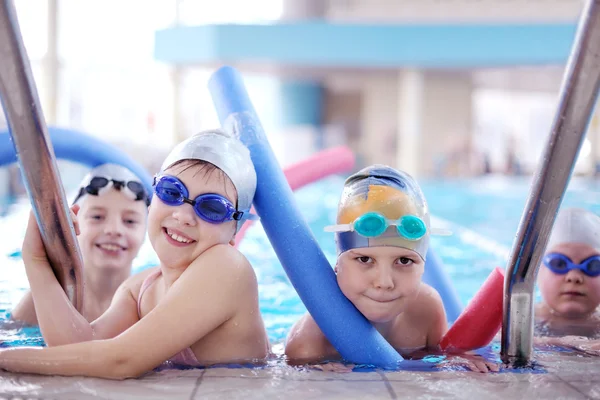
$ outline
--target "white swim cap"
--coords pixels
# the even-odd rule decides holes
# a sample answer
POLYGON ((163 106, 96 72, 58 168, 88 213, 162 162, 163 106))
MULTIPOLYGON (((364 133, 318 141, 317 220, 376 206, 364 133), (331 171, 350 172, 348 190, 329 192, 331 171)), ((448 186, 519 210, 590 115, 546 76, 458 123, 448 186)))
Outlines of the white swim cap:
POLYGON ((600 217, 591 211, 579 208, 567 208, 561 210, 558 214, 547 246, 547 250, 560 243, 582 243, 590 246, 600 251, 600 217))

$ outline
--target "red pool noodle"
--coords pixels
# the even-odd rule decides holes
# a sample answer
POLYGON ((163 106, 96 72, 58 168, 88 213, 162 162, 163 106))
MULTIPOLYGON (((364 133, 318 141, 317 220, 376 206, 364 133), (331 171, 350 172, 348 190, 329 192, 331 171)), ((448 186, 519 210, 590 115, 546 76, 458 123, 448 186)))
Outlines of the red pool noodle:
POLYGON ((468 351, 486 346, 491 342, 502 326, 503 302, 504 274, 503 269, 496 267, 488 277, 480 289, 473 298, 459 317, 441 340, 440 345, 442 350, 451 352, 458 351, 468 351))
MULTIPOLYGON (((289 184, 292 190, 295 190, 333 174, 349 171, 354 168, 355 162, 355 158, 354 153, 347 147, 341 146, 322 151, 304 160, 285 168, 284 173, 289 184)), ((247 230, 251 225, 253 221, 247 221, 236 235, 236 248, 244 237, 247 230)))

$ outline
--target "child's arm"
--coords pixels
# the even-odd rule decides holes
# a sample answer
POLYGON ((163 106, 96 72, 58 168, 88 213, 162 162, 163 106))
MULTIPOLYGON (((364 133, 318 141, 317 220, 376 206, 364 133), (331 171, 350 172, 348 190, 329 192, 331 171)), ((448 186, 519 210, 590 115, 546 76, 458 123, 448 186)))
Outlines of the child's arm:
POLYGON ((20 301, 11 311, 11 319, 23 322, 29 325, 38 325, 38 323, 34 305, 32 295, 29 290, 23 297, 20 301))
POLYGON ((425 298, 427 299, 428 307, 427 315, 428 313, 430 320, 427 336, 427 348, 432 349, 437 349, 441 340, 447 331, 448 329, 447 318, 442 300, 439 294, 434 288, 428 288, 430 289, 425 298))
POLYGON ((296 364, 301 364, 319 361, 325 359, 330 360, 334 358, 340 358, 337 352, 324 335, 310 314, 306 313, 292 328, 288 336, 285 348, 285 353, 291 363, 296 364))
POLYGON ((118 336, 107 340, 98 340, 43 349, 17 348, 0 352, 0 368, 19 372, 75 376, 79 375, 118 379, 138 376, 148 371, 193 344, 231 319, 249 296, 246 294, 256 290, 256 282, 251 268, 243 256, 230 246, 213 246, 192 263, 173 284, 158 305, 142 319, 118 336))
POLYGON ((600 356, 600 340, 592 339, 582 336, 577 336, 569 335, 571 336, 555 337, 534 337, 534 343, 538 345, 555 346, 568 348, 581 353, 593 356, 600 356))
POLYGON ((131 294, 130 285, 134 284, 141 278, 135 277, 128 279, 116 292, 110 307, 103 316, 91 324, 78 312, 70 302, 56 278, 48 260, 36 220, 31 213, 23 245, 23 259, 31 290, 31 295, 42 334, 47 345, 53 346, 95 339, 101 339, 115 336, 137 321, 137 303, 131 294))

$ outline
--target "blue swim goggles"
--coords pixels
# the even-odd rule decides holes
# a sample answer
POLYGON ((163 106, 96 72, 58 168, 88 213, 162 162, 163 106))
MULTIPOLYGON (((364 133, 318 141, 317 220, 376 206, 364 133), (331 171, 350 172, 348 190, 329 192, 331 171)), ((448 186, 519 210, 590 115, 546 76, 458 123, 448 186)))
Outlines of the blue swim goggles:
POLYGON ((586 275, 590 277, 595 277, 600 276, 600 256, 598 255, 593 256, 586 259, 579 264, 575 264, 571 259, 564 255, 559 253, 548 253, 543 259, 543 264, 553 272, 560 275, 567 274, 570 270, 577 269, 581 270, 586 275))
POLYGON ((395 226, 399 235, 404 238, 411 241, 416 241, 424 237, 427 232, 427 226, 421 218, 413 215, 406 215, 397 220, 392 220, 388 219, 382 214, 375 212, 368 212, 349 224, 343 224, 328 226, 323 229, 327 232, 356 232, 360 235, 369 238, 381 236, 391 226, 395 226))
POLYGON ((259 219, 248 211, 240 211, 226 198, 221 195, 213 193, 202 194, 194 199, 190 199, 187 187, 176 177, 169 175, 163 175, 154 178, 153 186, 157 197, 164 203, 170 206, 178 206, 186 203, 192 205, 195 212, 201 219, 209 223, 217 224, 232 220, 239 221, 243 219, 259 219))

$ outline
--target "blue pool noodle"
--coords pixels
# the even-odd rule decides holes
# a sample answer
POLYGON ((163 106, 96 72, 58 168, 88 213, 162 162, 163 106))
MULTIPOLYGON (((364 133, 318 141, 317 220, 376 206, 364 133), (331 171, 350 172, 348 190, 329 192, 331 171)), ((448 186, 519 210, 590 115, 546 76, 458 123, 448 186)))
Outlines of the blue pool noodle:
MULTIPOLYGON (((111 163, 123 166, 127 168, 140 178, 146 189, 148 194, 152 195, 153 191, 152 184, 152 178, 145 168, 135 161, 124 152, 116 147, 84 133, 72 130, 54 127, 48 127, 48 131, 54 150, 56 158, 63 159, 79 163, 88 166, 92 168, 105 163, 111 163)), ((11 137, 8 131, 0 131, 0 167, 17 162, 17 158, 11 137)))
POLYGON ((236 70, 230 67, 222 67, 211 76, 208 86, 221 124, 239 138, 248 148, 257 173, 258 182, 254 204, 266 233, 284 269, 303 302, 325 335, 345 360, 359 364, 368 364, 383 367, 398 365, 403 359, 342 293, 338 286, 334 272, 297 207, 293 194, 270 146, 264 131, 246 91, 242 78, 236 70))
POLYGON ((423 281, 433 287, 439 293, 444 305, 448 321, 451 323, 455 321, 463 311, 463 306, 446 270, 443 267, 441 259, 430 247, 429 249, 427 255, 423 277, 423 281))

